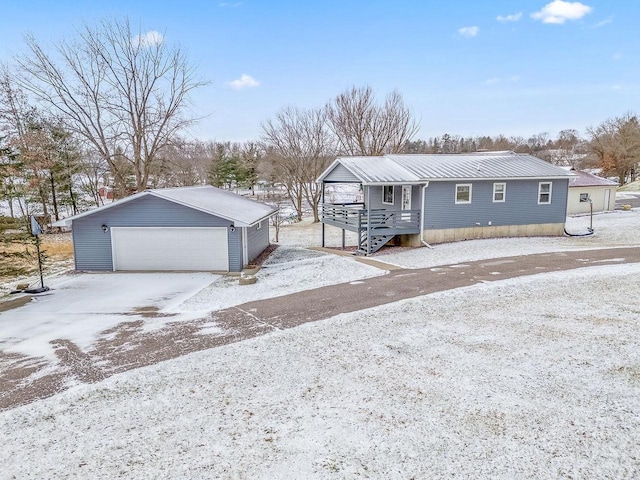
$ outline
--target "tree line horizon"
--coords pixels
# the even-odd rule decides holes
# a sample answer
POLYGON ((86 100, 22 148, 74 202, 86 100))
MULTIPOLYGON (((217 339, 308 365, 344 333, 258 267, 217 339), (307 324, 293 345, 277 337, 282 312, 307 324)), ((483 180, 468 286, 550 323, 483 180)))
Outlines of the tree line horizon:
POLYGON ((419 124, 397 89, 379 99, 371 86, 351 86, 316 108, 284 107, 261 124, 262 137, 244 142, 187 139, 184 131, 197 121, 188 111, 191 92, 208 83, 200 79, 184 51, 160 38, 150 39, 132 27, 128 19, 103 21, 94 26, 85 26, 72 37, 46 48, 32 36, 25 37, 27 52, 0 67, 0 199, 8 204, 10 217, 25 217, 35 213, 55 220, 101 205, 100 187, 107 185, 117 199, 146 189, 210 184, 221 188, 252 187, 260 180, 284 185, 288 200, 301 220, 307 204, 317 222, 321 191, 315 180, 337 156, 502 151, 529 153, 554 164, 601 169, 603 176, 615 176, 621 185, 635 180, 640 153, 640 121, 631 111, 588 128, 584 137, 575 129, 564 129, 553 138, 545 131, 528 137, 496 135, 461 136, 447 133, 425 139, 415 139, 419 124))

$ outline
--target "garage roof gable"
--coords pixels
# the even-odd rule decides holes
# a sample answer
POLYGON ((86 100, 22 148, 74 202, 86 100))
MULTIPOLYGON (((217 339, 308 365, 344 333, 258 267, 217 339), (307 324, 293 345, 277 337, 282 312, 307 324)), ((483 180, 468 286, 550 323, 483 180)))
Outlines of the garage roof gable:
POLYGON ((260 221, 271 216, 277 212, 276 208, 212 186, 196 186, 194 187, 184 187, 147 190, 104 206, 55 222, 52 226, 71 226, 73 221, 122 204, 136 200, 148 195, 154 196, 228 220, 236 226, 243 227, 254 225, 260 221))

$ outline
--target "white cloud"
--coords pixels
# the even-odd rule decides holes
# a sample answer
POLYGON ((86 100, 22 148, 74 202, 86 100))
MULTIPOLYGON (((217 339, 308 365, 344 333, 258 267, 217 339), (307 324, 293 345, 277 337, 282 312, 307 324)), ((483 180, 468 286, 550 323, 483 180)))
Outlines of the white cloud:
POLYGON ((164 36, 160 33, 154 30, 152 30, 143 34, 137 35, 131 40, 134 45, 139 45, 144 47, 148 47, 162 44, 164 41, 164 36))
POLYGON ((461 36, 471 38, 469 37, 474 37, 478 35, 479 31, 480 30, 478 26, 471 26, 469 27, 463 27, 459 29, 458 28, 458 32, 461 36))
POLYGON ((247 88, 254 88, 260 85, 260 82, 255 79, 251 76, 246 74, 242 74, 240 78, 227 83, 232 89, 239 90, 247 88))
POLYGON ((518 13, 507 15, 499 15, 496 17, 497 21, 502 22, 516 22, 520 20, 522 16, 522 12, 518 12, 518 13))
POLYGON ((595 24, 592 28, 599 28, 613 22, 613 16, 610 16, 595 24))
POLYGON ((576 20, 583 17, 592 11, 592 7, 583 4, 579 2, 568 2, 561 0, 555 0, 545 6, 538 12, 532 13, 531 16, 533 19, 540 20, 544 23, 555 24, 563 24, 568 20, 576 20))

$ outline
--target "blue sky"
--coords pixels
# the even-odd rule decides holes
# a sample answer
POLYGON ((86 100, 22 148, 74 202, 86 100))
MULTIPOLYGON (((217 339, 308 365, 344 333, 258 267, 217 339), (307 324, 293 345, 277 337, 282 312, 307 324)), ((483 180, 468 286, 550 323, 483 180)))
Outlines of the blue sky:
POLYGON ((579 2, 556 0, 381 1, 333 0, 303 2, 282 0, 156 1, 113 0, 109 1, 40 0, 25 2, 10 0, 3 5, 3 27, 0 31, 0 59, 7 62, 24 48, 23 35, 29 32, 45 44, 73 36, 75 28, 85 23, 93 24, 107 17, 128 18, 144 32, 154 30, 165 35, 165 41, 185 48, 201 79, 211 82, 193 95, 193 112, 206 117, 189 133, 196 138, 239 141, 260 138, 261 124, 284 106, 318 107, 352 85, 371 85, 381 100, 387 92, 397 88, 420 122, 419 139, 446 133, 466 135, 528 135, 574 128, 583 133, 586 127, 629 111, 637 112, 640 95, 640 2, 625 0, 586 0, 579 2))

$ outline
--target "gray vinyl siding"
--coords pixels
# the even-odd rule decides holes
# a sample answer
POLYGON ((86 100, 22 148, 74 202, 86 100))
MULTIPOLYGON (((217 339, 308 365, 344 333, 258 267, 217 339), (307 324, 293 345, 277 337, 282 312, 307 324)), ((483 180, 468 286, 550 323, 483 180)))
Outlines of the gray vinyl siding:
POLYGON ((242 231, 242 228, 236 228, 234 232, 228 231, 228 241, 229 263, 229 272, 238 272, 242 271, 243 265, 242 231))
POLYGON ((262 220, 262 226, 258 230, 257 225, 247 228, 248 260, 250 262, 263 252, 265 248, 267 248, 269 244, 269 220, 262 220))
POLYGON ((324 178, 324 183, 338 183, 342 182, 347 183, 360 183, 360 180, 356 177, 348 170, 341 164, 337 164, 333 170, 324 178))
POLYGON ((461 228, 490 225, 497 226, 560 223, 564 223, 566 218, 568 180, 537 180, 501 180, 494 183, 506 183, 506 202, 493 202, 493 181, 430 182, 425 192, 424 229, 461 228), (470 204, 455 204, 456 184, 472 184, 472 200, 470 204), (550 181, 552 185, 551 204, 538 204, 538 186, 541 181, 550 181))
POLYGON ((111 233, 102 231, 101 224, 110 227, 227 227, 230 271, 240 271, 242 267, 242 248, 240 232, 241 228, 236 228, 234 233, 230 231, 231 222, 227 220, 153 196, 148 195, 82 218, 73 221, 72 227, 76 270, 113 270, 112 257, 111 233))
MULTIPOLYGON (((394 185, 394 201, 393 205, 387 204, 382 202, 382 197, 383 187, 376 185, 374 186, 364 186, 364 201, 367 202, 369 200, 368 208, 377 209, 400 210, 402 206, 402 185, 394 185), (370 188, 370 196, 368 199, 367 192, 370 188)), ((421 185, 411 185, 412 189, 412 201, 411 208, 417 210, 420 208, 421 196, 421 185)))

